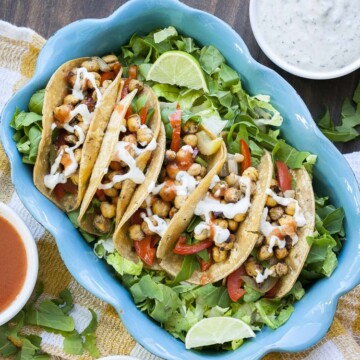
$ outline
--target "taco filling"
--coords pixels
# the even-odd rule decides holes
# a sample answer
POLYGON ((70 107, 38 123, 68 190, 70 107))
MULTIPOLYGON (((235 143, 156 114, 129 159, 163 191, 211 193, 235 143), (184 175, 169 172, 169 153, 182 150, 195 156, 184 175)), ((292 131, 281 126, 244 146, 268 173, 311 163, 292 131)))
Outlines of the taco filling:
POLYGON ((91 123, 94 118, 95 109, 99 107, 102 102, 103 96, 107 88, 111 85, 121 68, 119 61, 115 55, 108 55, 101 58, 95 57, 82 62, 79 67, 73 68, 66 74, 67 94, 63 99, 63 103, 53 110, 54 121, 51 126, 52 132, 52 141, 50 147, 50 172, 44 176, 44 184, 49 190, 53 191, 57 199, 61 199, 68 193, 76 195, 78 191, 79 175, 79 167, 82 155, 82 148, 91 123))
POLYGON ((170 120, 173 132, 170 148, 166 149, 164 162, 157 181, 150 184, 148 195, 137 211, 132 215, 128 229, 128 235, 133 244, 136 253, 144 263, 150 266, 154 264, 157 245, 167 232, 170 223, 184 206, 189 198, 197 189, 199 185, 208 173, 210 168, 208 157, 216 153, 221 145, 221 142, 200 130, 198 124, 191 120, 181 125, 181 111, 178 107, 175 113, 170 115, 170 120), (208 148, 202 153, 204 137, 208 148))

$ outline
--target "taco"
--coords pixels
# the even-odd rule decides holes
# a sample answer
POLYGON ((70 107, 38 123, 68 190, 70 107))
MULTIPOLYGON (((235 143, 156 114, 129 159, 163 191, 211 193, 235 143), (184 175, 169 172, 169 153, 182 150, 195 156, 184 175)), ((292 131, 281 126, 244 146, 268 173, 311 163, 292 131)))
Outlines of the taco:
POLYGON ((228 167, 219 174, 213 177, 212 182, 205 196, 196 204, 191 221, 184 225, 181 230, 176 232, 172 229, 172 235, 167 242, 163 242, 157 252, 162 259, 160 266, 172 276, 177 276, 182 266, 185 255, 192 255, 197 268, 187 280, 189 283, 200 284, 212 283, 221 280, 234 271, 239 265, 245 261, 250 254, 256 241, 257 235, 252 232, 252 228, 260 226, 260 213, 265 205, 266 197, 265 190, 269 187, 272 175, 272 162, 270 153, 266 151, 257 167, 249 166, 240 154, 228 154, 228 167), (234 163, 234 158, 240 158, 241 164, 241 177, 238 173, 238 164, 234 163))
MULTIPOLYGON (((222 139, 216 137, 204 129, 200 129, 197 123, 191 120, 181 123, 181 110, 177 109, 174 113, 169 116, 172 127, 172 133, 171 142, 167 142, 164 161, 157 170, 158 178, 142 191, 138 193, 139 197, 133 199, 126 213, 120 223, 113 237, 116 249, 123 256, 135 262, 142 261, 146 267, 159 268, 156 256, 157 247, 159 247, 176 233, 180 233, 183 227, 191 218, 196 205, 206 192, 213 178, 221 169, 226 159, 226 148, 222 139)), ((161 135, 165 141, 165 132, 161 135)))
POLYGON ((130 91, 126 96, 127 85, 125 80, 123 89, 119 91, 118 99, 108 125, 100 151, 92 172, 89 185, 81 205, 78 221, 81 228, 90 233, 98 235, 111 234, 116 226, 120 221, 138 185, 150 180, 156 180, 156 175, 148 169, 153 162, 157 163, 162 161, 164 151, 163 147, 159 144, 158 137, 161 125, 161 121, 159 104, 156 96, 150 88, 134 78, 130 91))
POLYGON ((108 122, 116 100, 121 76, 121 66, 116 56, 108 55, 101 58, 96 57, 75 59, 65 63, 55 72, 46 86, 45 93, 42 122, 43 130, 33 176, 36 187, 47 197, 63 210, 69 212, 79 207, 86 190, 93 166, 97 157, 108 122))

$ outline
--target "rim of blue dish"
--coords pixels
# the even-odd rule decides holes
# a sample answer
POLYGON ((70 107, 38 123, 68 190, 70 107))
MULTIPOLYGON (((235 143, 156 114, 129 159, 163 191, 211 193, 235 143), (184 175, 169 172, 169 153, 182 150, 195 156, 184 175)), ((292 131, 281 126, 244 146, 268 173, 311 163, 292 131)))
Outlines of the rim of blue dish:
MULTIPOLYGON (((19 196, 32 215, 54 235, 61 256, 70 272, 83 287, 115 308, 132 336, 149 351, 165 359, 237 359, 241 356, 247 359, 258 359, 272 351, 302 351, 319 341, 329 329, 335 313, 338 298, 360 282, 360 251, 356 241, 360 233, 360 195, 358 185, 349 165, 340 153, 319 131, 304 103, 291 86, 275 72, 256 62, 251 56, 243 40, 229 25, 212 15, 189 7, 175 0, 132 0, 122 6, 107 18, 80 20, 66 26, 57 32, 46 43, 39 56, 34 78, 10 100, 2 112, 1 140, 11 164, 12 179, 19 196), (37 191, 32 182, 32 169, 24 165, 12 139, 13 132, 8 125, 17 106, 24 110, 34 91, 42 88, 59 65, 68 59, 68 52, 75 55, 79 49, 72 47, 72 42, 87 36, 90 30, 100 33, 117 26, 126 26, 126 21, 132 21, 149 14, 161 16, 162 25, 173 25, 205 45, 208 32, 212 35, 211 40, 223 53, 229 64, 240 73, 245 88, 252 93, 259 93, 258 89, 264 87, 272 94, 274 104, 284 115, 289 113, 288 106, 298 111, 285 119, 284 127, 288 130, 283 137, 299 149, 303 149, 303 140, 315 153, 325 155, 320 157, 314 173, 318 189, 324 187, 330 189, 334 202, 344 206, 346 217, 345 225, 347 234, 351 240, 346 243, 339 257, 339 265, 330 279, 322 279, 312 286, 302 300, 295 304, 295 311, 287 323, 275 331, 266 328, 234 352, 202 352, 185 350, 184 344, 168 333, 146 315, 137 309, 129 293, 114 276, 107 265, 94 256, 91 248, 74 228, 66 216, 53 204, 37 191), (190 23, 192 27, 185 31, 181 28, 190 23), (326 176, 333 178, 330 183, 326 182, 326 176), (342 202, 343 193, 338 190, 344 191, 346 201, 342 202), (195 33, 198 26, 204 31, 195 33), (329 158, 334 165, 329 166, 329 158), (310 137, 307 141, 305 135, 310 137)), ((99 43, 98 54, 103 53, 104 49, 99 43)), ((118 48, 123 43, 118 41, 118 48)))

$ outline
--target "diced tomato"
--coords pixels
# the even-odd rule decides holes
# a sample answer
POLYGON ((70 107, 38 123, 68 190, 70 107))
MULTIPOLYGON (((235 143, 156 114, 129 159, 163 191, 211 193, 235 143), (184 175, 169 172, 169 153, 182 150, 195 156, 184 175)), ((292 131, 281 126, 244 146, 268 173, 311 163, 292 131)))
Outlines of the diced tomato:
POLYGON ((288 168, 286 164, 281 161, 277 160, 276 162, 277 174, 280 187, 283 192, 287 191, 292 189, 292 178, 288 168))
POLYGON ((141 124, 145 124, 146 122, 147 115, 148 111, 148 109, 144 106, 145 107, 141 108, 139 115, 140 116, 141 124))
POLYGON ((137 75, 138 69, 137 65, 130 65, 129 67, 128 74, 128 78, 131 79, 137 79, 137 75))
POLYGON ((184 236, 180 236, 178 241, 174 249, 173 250, 174 253, 181 255, 186 255, 195 254, 202 250, 206 249, 212 246, 213 245, 213 241, 209 239, 200 242, 195 244, 190 245, 186 244, 186 237, 184 236))
POLYGON ((100 189, 97 189, 96 191, 96 195, 99 200, 102 201, 106 201, 106 197, 104 191, 100 189))
POLYGON ((264 297, 267 298, 274 298, 277 291, 279 287, 279 281, 277 281, 273 287, 267 292, 265 293, 264 297))
POLYGON ((127 110, 125 117, 127 119, 131 116, 133 112, 132 109, 132 104, 130 104, 127 110))
POLYGON ((156 235, 152 235, 151 238, 151 242, 150 244, 152 248, 156 247, 156 246, 160 240, 160 237, 159 236, 155 234, 156 235))
POLYGON ((207 249, 209 260, 207 261, 199 257, 198 256, 199 265, 200 263, 200 268, 202 272, 205 271, 210 268, 211 265, 213 264, 211 252, 210 248, 207 249))
POLYGON ((101 78, 100 82, 101 86, 105 80, 114 80, 116 76, 116 73, 113 71, 109 71, 111 72, 105 72, 101 74, 101 78))
POLYGON ((141 213, 143 213, 144 212, 140 209, 139 209, 132 215, 130 220, 132 225, 140 225, 143 221, 143 219, 141 217, 141 213))
POLYGON ((58 200, 62 199, 65 194, 65 191, 63 187, 63 184, 57 184, 54 189, 54 193, 55 195, 58 200))
POLYGON ((156 249, 151 247, 151 243, 152 237, 150 236, 146 236, 144 240, 136 241, 134 241, 134 245, 136 253, 140 257, 143 262, 150 266, 153 265, 154 260, 156 255, 156 249))
POLYGON ((60 199, 67 193, 76 194, 77 194, 78 188, 78 186, 73 183, 70 179, 67 179, 67 182, 63 184, 61 183, 56 185, 54 189, 54 193, 57 198, 60 199))
POLYGON ((115 63, 113 67, 113 71, 114 71, 116 75, 118 74, 121 68, 122 67, 120 63, 115 63))
POLYGON ((240 143, 241 153, 244 157, 244 159, 241 163, 241 173, 243 173, 247 168, 251 166, 251 156, 249 147, 247 143, 244 139, 240 139, 240 143))
POLYGON ((227 277, 227 287, 230 299, 235 302, 236 302, 242 297, 243 297, 246 292, 242 287, 242 286, 244 282, 241 277, 241 276, 246 275, 246 272, 243 266, 236 270, 227 277))
POLYGON ((122 99, 127 95, 129 91, 128 90, 130 80, 131 79, 127 78, 124 83, 121 94, 121 99, 122 99))
POLYGON ((180 108, 177 108, 175 112, 175 113, 169 115, 169 117, 170 123, 172 127, 172 133, 171 150, 175 151, 176 153, 180 148, 180 144, 181 138, 180 140, 181 126, 181 122, 182 112, 180 108))

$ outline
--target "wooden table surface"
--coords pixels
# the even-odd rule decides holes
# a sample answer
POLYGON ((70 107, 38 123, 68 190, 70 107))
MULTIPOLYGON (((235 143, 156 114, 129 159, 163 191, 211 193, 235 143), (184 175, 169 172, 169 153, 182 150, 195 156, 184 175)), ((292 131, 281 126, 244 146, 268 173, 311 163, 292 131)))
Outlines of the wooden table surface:
MULTIPOLYGON (((304 79, 287 73, 279 68, 268 59, 260 49, 256 42, 251 29, 248 13, 249 0, 182 0, 185 4, 205 11, 215 15, 231 25, 246 43, 253 57, 261 63, 275 70, 289 82, 297 91, 306 103, 315 119, 323 113, 325 104, 328 106, 334 119, 338 119, 344 97, 352 97, 355 88, 360 79, 360 69, 346 76, 337 79, 320 81, 304 79)), ((54 32, 65 25, 78 19, 87 18, 99 18, 106 17, 126 1, 120 0, 0 0, 0 19, 22 26, 30 27, 46 38, 50 37, 54 32)), ((344 144, 336 144, 343 153, 360 150, 360 140, 344 144)))

